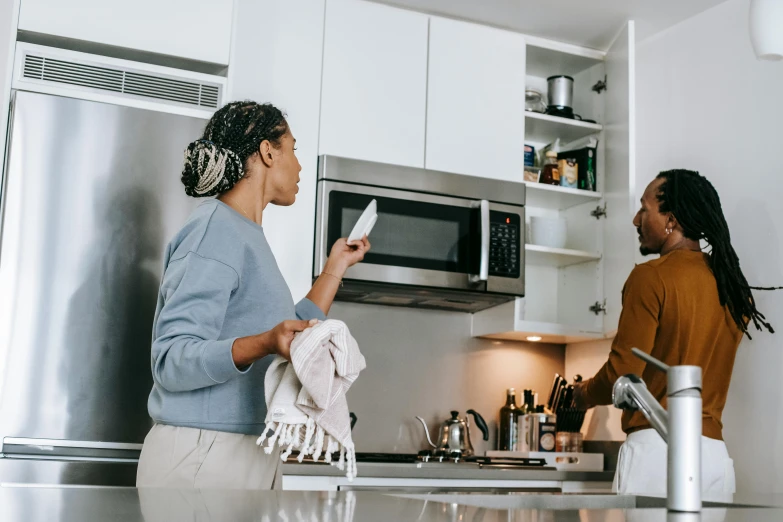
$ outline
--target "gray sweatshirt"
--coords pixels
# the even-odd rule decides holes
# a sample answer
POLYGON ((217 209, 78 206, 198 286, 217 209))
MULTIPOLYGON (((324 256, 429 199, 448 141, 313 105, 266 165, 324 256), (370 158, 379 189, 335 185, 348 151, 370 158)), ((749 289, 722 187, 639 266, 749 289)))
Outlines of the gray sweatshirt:
POLYGON ((266 357, 241 370, 233 364, 231 349, 235 339, 268 331, 282 321, 292 319, 325 319, 323 312, 311 301, 304 299, 295 305, 261 227, 217 200, 207 200, 199 206, 167 247, 164 270, 153 327, 152 358, 153 387, 148 402, 149 414, 156 423, 246 434, 261 434, 266 414, 263 377, 273 357, 266 357))

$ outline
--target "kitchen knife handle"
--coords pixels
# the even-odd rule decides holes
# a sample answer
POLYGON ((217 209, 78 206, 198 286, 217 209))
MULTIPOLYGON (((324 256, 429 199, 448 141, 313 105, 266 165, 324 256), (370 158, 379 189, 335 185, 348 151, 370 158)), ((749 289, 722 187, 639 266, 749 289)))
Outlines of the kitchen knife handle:
POLYGON ((555 378, 548 398, 547 405, 548 410, 552 410, 554 406, 553 402, 555 397, 556 392, 558 388, 561 377, 558 373, 555 373, 555 378))

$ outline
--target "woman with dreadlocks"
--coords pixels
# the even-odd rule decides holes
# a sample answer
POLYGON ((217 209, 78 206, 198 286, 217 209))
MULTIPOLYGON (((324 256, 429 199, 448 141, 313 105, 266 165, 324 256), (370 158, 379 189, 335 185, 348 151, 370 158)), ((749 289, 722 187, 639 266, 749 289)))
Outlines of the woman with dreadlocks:
MULTIPOLYGON (((639 234, 640 250, 643 255, 659 254, 660 258, 635 266, 623 289, 623 308, 608 360, 595 376, 575 389, 576 403, 584 408, 612 404, 612 387, 619 377, 630 373, 641 375, 652 395, 665 406, 667 381, 665 373, 647 365, 632 354, 631 348, 636 347, 669 365, 696 365, 703 369, 703 391, 702 488, 705 495, 716 497, 735 493, 734 467, 723 441, 721 415, 725 405, 736 352, 743 334, 750 336, 748 324, 773 332, 772 327, 756 307, 752 289, 741 270, 739 260, 730 240, 730 235, 717 192, 708 180, 696 172, 685 170, 664 171, 646 188, 633 223, 639 234), (709 245, 709 253, 701 252, 701 239, 709 245)), ((667 446, 640 411, 623 411, 622 427, 628 438, 621 450, 614 484, 615 492, 666 496, 667 446)))
POLYGON ((229 103, 212 115, 201 138, 187 146, 181 179, 189 196, 206 198, 168 245, 153 327, 152 358, 153 387, 147 405, 154 424, 143 445, 137 473, 137 486, 181 488, 269 489, 278 485, 279 454, 268 455, 254 444, 263 429, 266 413, 264 378, 273 353, 290 359, 290 345, 295 334, 307 328, 311 319, 325 319, 346 269, 361 260, 370 246, 366 238, 350 246, 342 238, 336 242, 322 272, 305 299, 295 304, 264 234, 262 219, 267 204, 291 206, 296 198, 301 167, 294 151, 296 141, 283 114, 275 106, 247 101, 229 103))

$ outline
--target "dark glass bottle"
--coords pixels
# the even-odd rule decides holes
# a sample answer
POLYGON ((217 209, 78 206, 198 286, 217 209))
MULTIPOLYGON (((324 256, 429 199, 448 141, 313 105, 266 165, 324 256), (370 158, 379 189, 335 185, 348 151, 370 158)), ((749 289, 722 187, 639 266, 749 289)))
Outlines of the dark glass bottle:
POLYGON ((500 411, 500 418, 498 438, 498 450, 505 451, 513 451, 517 450, 517 425, 518 417, 524 413, 521 408, 516 405, 515 399, 516 393, 514 388, 507 389, 507 399, 505 404, 500 411))
POLYGON ((535 413, 536 408, 535 401, 535 390, 525 390, 524 393, 524 408, 523 406, 524 413, 535 413))

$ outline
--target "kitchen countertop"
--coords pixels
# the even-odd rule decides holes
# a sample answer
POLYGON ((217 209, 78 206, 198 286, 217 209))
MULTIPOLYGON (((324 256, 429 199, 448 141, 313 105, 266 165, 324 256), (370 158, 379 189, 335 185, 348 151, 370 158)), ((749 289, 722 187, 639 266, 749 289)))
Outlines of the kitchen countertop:
MULTIPOLYGON (((497 522, 513 520, 614 522, 735 522, 751 520, 758 522, 783 520, 783 509, 769 509, 734 507, 705 509, 698 515, 669 514, 663 508, 573 509, 497 509, 493 507, 468 506, 418 498, 406 498, 366 492, 218 491, 115 488, 0 487, 0 512, 4 521, 45 522, 88 522, 109 520, 122 522, 235 521, 287 521, 374 522, 397 521, 440 522, 456 520, 480 522, 497 522)), ((568 500, 568 496, 544 496, 512 497, 522 500, 549 500, 551 507, 568 500)), ((622 500, 627 505, 636 505, 633 497, 605 497, 609 500, 622 500)), ((499 500, 511 498, 506 495, 494 497, 499 500)))
MULTIPOLYGON (((551 469, 478 468, 478 465, 443 463, 358 463, 358 478, 407 478, 430 479, 495 480, 562 481, 587 482, 613 482, 614 471, 591 472, 583 471, 559 471, 551 469)), ((283 475, 292 476, 344 476, 345 473, 327 464, 299 463, 285 463, 282 468, 283 475)))

